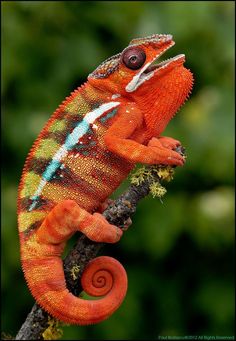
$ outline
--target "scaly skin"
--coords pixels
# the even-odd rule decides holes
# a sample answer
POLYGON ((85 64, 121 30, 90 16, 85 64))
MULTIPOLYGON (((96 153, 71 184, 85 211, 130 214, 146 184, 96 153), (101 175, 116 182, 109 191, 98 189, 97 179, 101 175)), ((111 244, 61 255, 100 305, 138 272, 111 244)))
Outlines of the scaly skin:
POLYGON ((103 296, 101 299, 90 301, 73 296, 66 287, 61 256, 66 242, 76 231, 80 231, 93 241, 115 243, 120 239, 122 232, 118 227, 109 224, 97 210, 101 205, 126 177, 137 162, 148 164, 183 165, 185 160, 173 150, 180 143, 175 139, 160 136, 170 120, 189 95, 193 81, 192 73, 184 67, 184 55, 180 55, 163 63, 158 67, 149 65, 175 43, 170 35, 153 35, 146 38, 134 39, 123 52, 108 59, 89 75, 87 83, 78 88, 62 103, 49 120, 32 147, 25 164, 19 188, 18 203, 18 220, 21 249, 21 260, 25 277, 32 294, 41 307, 60 320, 81 325, 100 322, 110 316, 121 305, 127 290, 127 277, 124 269, 119 262, 109 257, 99 257, 89 263, 82 276, 82 286, 90 295, 103 296), (98 274, 104 277, 104 285, 100 287, 98 274), (96 279, 92 284, 92 278, 95 273, 96 279))

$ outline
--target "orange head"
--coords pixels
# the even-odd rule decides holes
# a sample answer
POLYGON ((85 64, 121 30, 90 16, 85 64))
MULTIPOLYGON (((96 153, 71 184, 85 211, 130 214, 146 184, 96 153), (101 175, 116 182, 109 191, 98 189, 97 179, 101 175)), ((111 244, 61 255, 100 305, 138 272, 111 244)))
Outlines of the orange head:
POLYGON ((159 63, 154 63, 162 54, 175 44, 170 34, 155 34, 144 38, 133 39, 128 46, 120 53, 111 57, 105 61, 93 72, 89 75, 88 80, 93 86, 110 93, 121 96, 129 101, 134 101, 143 112, 147 127, 151 135, 161 133, 169 121, 184 102, 188 96, 191 90, 193 82, 193 77, 190 71, 184 68, 185 55, 181 54, 159 63))

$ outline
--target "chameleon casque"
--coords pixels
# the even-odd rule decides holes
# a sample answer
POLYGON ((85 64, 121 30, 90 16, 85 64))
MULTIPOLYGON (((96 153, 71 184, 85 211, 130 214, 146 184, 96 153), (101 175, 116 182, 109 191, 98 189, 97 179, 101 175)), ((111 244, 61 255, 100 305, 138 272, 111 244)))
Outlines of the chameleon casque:
POLYGON ((192 73, 184 67, 185 55, 181 54, 160 63, 154 63, 164 52, 175 44, 170 34, 155 34, 144 38, 133 39, 122 52, 106 60, 89 75, 87 82, 73 92, 65 99, 46 124, 33 145, 25 162, 18 195, 18 223, 22 266, 29 289, 39 305, 56 318, 71 324, 85 325, 99 322, 109 317, 122 303, 127 291, 127 275, 122 265, 113 258, 104 256, 96 258, 89 263, 82 276, 82 286, 89 295, 102 297, 96 300, 85 300, 71 294, 66 287, 61 256, 66 242, 76 231, 80 231, 93 241, 112 243, 118 242, 123 233, 121 229, 108 223, 102 215, 97 212, 99 207, 120 184, 134 167, 136 163, 174 165, 183 166, 184 158, 173 150, 181 143, 173 138, 160 136, 171 119, 188 97, 192 88, 193 80, 192 73), (104 281, 104 287, 99 281, 100 275, 104 281))

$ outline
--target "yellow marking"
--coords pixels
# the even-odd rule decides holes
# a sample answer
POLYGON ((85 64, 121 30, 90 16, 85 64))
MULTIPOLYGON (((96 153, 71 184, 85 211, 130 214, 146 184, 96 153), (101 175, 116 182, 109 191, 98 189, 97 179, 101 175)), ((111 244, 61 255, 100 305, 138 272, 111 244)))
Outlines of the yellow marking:
POLYGON ((67 167, 71 169, 72 172, 76 175, 84 179, 88 184, 88 186, 90 185, 98 190, 99 190, 100 187, 102 191, 104 191, 109 190, 110 186, 110 184, 105 181, 100 181, 102 180, 94 178, 92 175, 95 169, 104 173, 104 178, 107 172, 108 176, 109 174, 113 174, 113 176, 118 178, 122 175, 120 175, 120 171, 119 169, 114 167, 114 169, 111 165, 107 165, 106 160, 98 159, 95 158, 90 156, 87 156, 82 158, 78 157, 78 158, 73 157, 68 159, 67 162, 67 167))
POLYGON ((74 200, 85 209, 89 209, 94 206, 94 203, 97 203, 97 198, 92 198, 91 195, 86 195, 84 192, 82 196, 79 192, 79 190, 76 186, 74 189, 65 187, 66 188, 64 188, 58 184, 59 185, 48 183, 47 183, 42 192, 43 197, 44 196, 48 198, 46 199, 52 200, 56 203, 60 202, 69 198, 69 199, 74 200))
POLYGON ((35 152, 35 154, 34 156, 39 158, 41 157, 46 158, 48 159, 53 157, 60 147, 61 146, 57 143, 56 143, 54 139, 50 138, 51 139, 45 139, 41 141, 38 147, 35 152))
POLYGON ((73 113, 73 114, 77 113, 80 115, 84 115, 89 112, 91 108, 88 102, 86 101, 85 100, 81 94, 77 94, 75 98, 70 102, 66 105, 66 109, 69 113, 73 113))
POLYGON ((44 218, 47 214, 47 212, 41 212, 34 211, 30 212, 20 212, 18 218, 19 227, 19 231, 22 232, 26 230, 29 226, 35 222, 40 220, 44 218))
POLYGON ((48 131, 51 132, 61 131, 65 129, 66 127, 66 120, 57 120, 49 127, 48 131))
POLYGON ((41 177, 33 172, 29 172, 25 174, 24 179, 24 185, 20 193, 20 198, 24 198, 25 197, 30 196, 37 190, 39 182, 40 182, 41 178, 41 177))

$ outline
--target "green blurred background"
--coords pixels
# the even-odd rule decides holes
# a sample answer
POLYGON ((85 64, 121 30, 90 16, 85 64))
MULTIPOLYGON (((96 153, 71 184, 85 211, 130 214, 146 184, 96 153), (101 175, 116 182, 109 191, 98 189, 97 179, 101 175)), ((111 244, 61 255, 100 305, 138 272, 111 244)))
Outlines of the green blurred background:
MULTIPOLYGON (((34 302, 27 287, 20 267, 16 215, 17 188, 25 158, 35 138, 51 114, 68 94, 86 80, 87 75, 105 59, 121 51, 132 38, 157 33, 172 33, 176 44, 165 57, 186 53, 186 66, 194 72, 195 83, 190 100, 184 105, 166 129, 165 135, 181 140, 187 151, 188 158, 185 166, 176 170, 174 180, 166 185, 168 192, 162 201, 149 197, 140 202, 131 227, 119 244, 105 247, 102 252, 117 257, 124 265, 128 273, 129 285, 127 297, 118 311, 106 321, 97 325, 85 327, 73 326, 65 327, 63 339, 157 339, 161 335, 179 336, 184 335, 234 335, 234 278, 233 274, 234 226, 234 21, 235 2, 229 1, 130 2, 76 1, 49 2, 14 1, 2 3, 2 97, 3 108, 2 125, 2 151, 3 157, 2 180, 2 331, 14 336, 24 321, 34 302)), ((128 186, 127 182, 122 186, 121 192, 128 186)))

